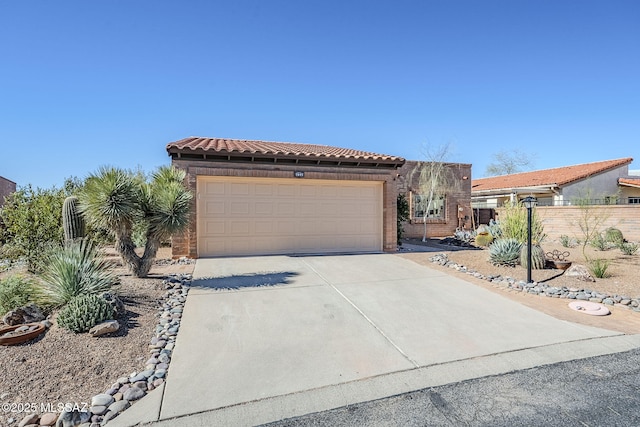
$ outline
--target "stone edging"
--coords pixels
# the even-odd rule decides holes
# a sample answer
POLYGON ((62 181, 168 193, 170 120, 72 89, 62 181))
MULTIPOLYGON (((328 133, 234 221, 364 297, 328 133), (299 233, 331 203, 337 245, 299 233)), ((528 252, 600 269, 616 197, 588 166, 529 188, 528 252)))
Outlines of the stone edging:
POLYGON ((640 313, 640 297, 633 298, 626 296, 612 295, 585 288, 571 287, 555 287, 539 282, 527 283, 522 280, 517 280, 507 276, 495 275, 484 275, 476 271, 450 261, 446 253, 438 253, 428 259, 433 263, 453 269, 473 276, 480 279, 485 280, 505 288, 526 293, 554 298, 582 300, 600 303, 618 308, 623 308, 640 313))
POLYGON ((149 345, 150 357, 145 363, 144 370, 120 378, 103 393, 92 396, 90 408, 75 408, 61 413, 29 414, 21 420, 18 426, 54 426, 59 418, 69 422, 62 425, 78 425, 82 427, 102 427, 149 392, 164 383, 180 326, 182 314, 192 279, 192 274, 170 274, 163 279, 163 285, 167 291, 163 298, 158 301, 161 305, 158 311, 159 320, 155 330, 155 334, 151 339, 149 345))

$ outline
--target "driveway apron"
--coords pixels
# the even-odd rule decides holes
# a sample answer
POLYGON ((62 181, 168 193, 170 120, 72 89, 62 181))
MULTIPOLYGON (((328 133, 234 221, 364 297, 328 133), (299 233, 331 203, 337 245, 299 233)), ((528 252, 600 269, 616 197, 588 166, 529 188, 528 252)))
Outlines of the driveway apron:
MULTIPOLYGON (((263 403, 264 416, 243 419, 243 409, 252 402, 265 402, 280 396, 304 396, 320 389, 348 394, 361 383, 401 374, 406 388, 413 374, 458 361, 469 366, 471 361, 533 349, 536 364, 546 363, 540 349, 567 343, 595 343, 600 339, 622 334, 558 320, 462 280, 391 254, 358 255, 293 257, 283 256, 206 259, 198 259, 158 414, 159 425, 184 425, 204 425, 214 419, 216 410, 235 413, 234 425, 250 425, 277 420, 284 414, 263 403)), ((295 408, 291 414, 326 408, 317 402, 307 402, 305 408, 295 408)), ((452 381, 459 377, 452 373, 452 381)))

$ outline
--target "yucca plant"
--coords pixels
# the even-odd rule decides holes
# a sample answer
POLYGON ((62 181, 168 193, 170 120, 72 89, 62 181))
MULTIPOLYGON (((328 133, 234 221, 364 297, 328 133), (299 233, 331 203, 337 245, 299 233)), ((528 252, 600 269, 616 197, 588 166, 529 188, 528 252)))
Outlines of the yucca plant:
POLYGON ((506 239, 498 239, 493 242, 489 248, 489 254, 490 262, 495 265, 514 266, 519 263, 520 252, 522 244, 515 239, 506 239))
POLYGON ((591 273, 597 278, 605 278, 611 276, 608 272, 608 268, 610 264, 610 261, 605 259, 590 259, 588 262, 588 267, 591 273))
POLYGON ((59 325, 73 332, 78 333, 85 332, 94 326, 100 323, 113 318, 115 313, 113 307, 103 297, 96 295, 82 295, 73 298, 69 302, 58 314, 56 320, 59 325))
POLYGON ((47 269, 42 276, 44 297, 48 304, 55 306, 61 306, 67 303, 73 298, 81 295, 98 294, 111 290, 119 281, 116 275, 111 271, 111 267, 105 258, 101 256, 96 245, 87 240, 82 240, 77 242, 73 242, 66 246, 55 251, 48 259, 47 269))
POLYGON ((175 233, 183 231, 189 225, 189 214, 191 207, 192 193, 184 186, 185 171, 170 167, 160 167, 149 180, 142 174, 115 168, 102 168, 86 180, 85 185, 79 195, 81 209, 90 225, 108 230, 115 238, 115 247, 130 270, 138 277, 144 277, 148 275, 161 243, 175 233), (144 243, 144 254, 140 257, 135 251, 134 234, 139 243, 144 243))
MULTIPOLYGON (((546 259, 544 251, 540 245, 533 244, 531 250, 531 265, 532 269, 545 269, 546 259)), ((520 257, 520 264, 526 269, 528 265, 528 244, 523 244, 521 248, 520 257)))
POLYGON ((639 247, 638 244, 631 242, 624 242, 619 245, 619 248, 623 254, 628 255, 634 255, 637 251, 639 247))

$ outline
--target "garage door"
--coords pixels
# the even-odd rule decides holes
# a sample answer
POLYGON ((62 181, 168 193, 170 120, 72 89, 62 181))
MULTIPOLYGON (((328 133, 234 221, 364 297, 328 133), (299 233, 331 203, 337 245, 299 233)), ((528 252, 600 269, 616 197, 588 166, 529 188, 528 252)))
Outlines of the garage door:
POLYGON ((198 177, 197 227, 198 239, 198 255, 203 258, 209 256, 372 251, 382 251, 382 182, 316 180, 302 179, 251 178, 229 177, 198 177))

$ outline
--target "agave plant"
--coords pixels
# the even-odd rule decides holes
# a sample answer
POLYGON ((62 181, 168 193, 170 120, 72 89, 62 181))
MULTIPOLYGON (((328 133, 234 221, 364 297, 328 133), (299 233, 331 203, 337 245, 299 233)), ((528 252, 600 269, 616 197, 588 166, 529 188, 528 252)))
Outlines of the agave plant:
POLYGON ((100 254, 97 247, 88 240, 81 240, 60 248, 51 254, 48 260, 46 272, 42 275, 43 283, 43 299, 52 306, 61 306, 67 303, 73 298, 80 295, 98 294, 108 291, 119 282, 117 276, 112 272, 109 264, 100 254))
POLYGON ((491 263, 495 265, 514 266, 518 264, 522 245, 518 240, 511 238, 506 238, 502 239, 498 239, 493 242, 489 248, 489 256, 491 263))

